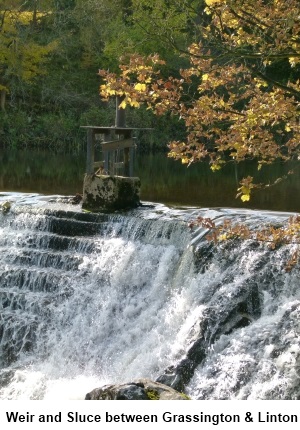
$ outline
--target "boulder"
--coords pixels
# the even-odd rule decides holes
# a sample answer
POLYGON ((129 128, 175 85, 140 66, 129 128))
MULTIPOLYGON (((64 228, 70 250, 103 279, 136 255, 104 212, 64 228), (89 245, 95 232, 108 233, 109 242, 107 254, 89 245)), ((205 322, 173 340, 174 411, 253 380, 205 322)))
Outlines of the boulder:
POLYGON ((9 212, 11 208, 11 203, 8 201, 6 201, 0 204, 0 212, 4 213, 4 214, 9 212))
POLYGON ((85 400, 189 400, 188 396, 173 389, 163 384, 146 379, 141 379, 128 383, 107 385, 93 390, 85 396, 85 400))
POLYGON ((210 348, 221 336, 230 334, 234 331, 247 326, 257 319, 260 315, 262 298, 258 288, 258 283, 246 279, 245 284, 241 284, 230 294, 226 298, 222 292, 221 285, 216 285, 216 291, 210 301, 210 305, 202 312, 197 323, 191 328, 190 341, 186 346, 186 355, 173 365, 168 367, 157 379, 157 382, 164 384, 178 391, 184 391, 194 374, 196 368, 203 363, 210 348))

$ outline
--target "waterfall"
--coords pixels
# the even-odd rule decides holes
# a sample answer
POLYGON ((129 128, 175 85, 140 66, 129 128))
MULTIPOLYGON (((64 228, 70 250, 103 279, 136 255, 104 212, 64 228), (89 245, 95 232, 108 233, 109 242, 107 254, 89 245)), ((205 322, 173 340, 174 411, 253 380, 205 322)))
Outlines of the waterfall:
MULTIPOLYGON (((147 206, 122 214, 99 214, 83 213, 80 208, 35 196, 30 200, 17 198, 9 213, 0 213, 0 399, 82 399, 88 391, 107 383, 124 382, 142 377, 159 380, 179 389, 184 389, 193 399, 272 399, 299 398, 299 315, 300 311, 299 272, 297 268, 290 272, 285 271, 284 260, 293 250, 291 245, 271 252, 267 247, 246 241, 237 245, 230 241, 216 246, 206 241, 204 229, 189 230, 188 223, 200 211, 168 209, 162 205, 147 206)), ((256 223, 266 219, 275 223, 286 214, 219 209, 200 212, 216 220, 231 216, 249 223, 256 223)))

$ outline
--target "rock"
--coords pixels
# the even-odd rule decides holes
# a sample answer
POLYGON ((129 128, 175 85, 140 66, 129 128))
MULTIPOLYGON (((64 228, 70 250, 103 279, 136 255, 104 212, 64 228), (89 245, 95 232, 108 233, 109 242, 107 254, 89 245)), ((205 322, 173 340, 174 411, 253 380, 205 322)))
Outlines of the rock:
POLYGON ((6 201, 0 204, 0 212, 4 213, 8 213, 11 208, 11 203, 8 201, 6 201))
POLYGON ((71 204, 75 205, 79 204, 82 200, 83 196, 81 194, 77 193, 73 196, 62 196, 56 197, 49 199, 49 202, 58 203, 71 204))
POLYGON ((189 400, 188 396, 173 389, 163 384, 146 379, 140 379, 129 383, 107 385, 100 388, 96 388, 86 395, 85 400, 189 400))
POLYGON ((186 355, 177 363, 169 367, 157 378, 157 382, 164 384, 178 391, 184 391, 194 374, 196 368, 201 365, 204 361, 211 345, 223 335, 227 335, 236 330, 247 326, 260 316, 261 308, 261 298, 256 282, 247 281, 246 285, 241 284, 230 296, 223 298, 221 291, 221 285, 217 287, 216 291, 211 299, 210 304, 204 312, 200 315, 198 323, 193 326, 190 337, 190 344, 186 346, 186 355))

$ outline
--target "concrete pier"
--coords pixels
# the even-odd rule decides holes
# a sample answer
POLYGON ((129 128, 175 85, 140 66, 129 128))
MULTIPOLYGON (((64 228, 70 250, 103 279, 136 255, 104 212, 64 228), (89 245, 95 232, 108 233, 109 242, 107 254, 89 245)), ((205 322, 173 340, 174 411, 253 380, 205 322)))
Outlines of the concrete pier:
POLYGON ((104 175, 86 174, 84 178, 83 197, 82 208, 88 210, 95 212, 102 211, 110 211, 134 208, 140 206, 140 179, 136 177, 128 177, 104 175))

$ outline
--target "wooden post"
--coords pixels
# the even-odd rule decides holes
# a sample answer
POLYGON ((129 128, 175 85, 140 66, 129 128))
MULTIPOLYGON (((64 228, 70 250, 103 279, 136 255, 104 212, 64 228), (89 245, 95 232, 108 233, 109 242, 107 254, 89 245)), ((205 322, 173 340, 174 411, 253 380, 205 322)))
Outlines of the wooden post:
POLYGON ((129 176, 132 177, 133 177, 134 163, 134 154, 135 150, 134 152, 135 147, 131 147, 130 149, 129 147, 129 176))
MULTIPOLYGON (((109 167, 110 159, 110 152, 108 151, 103 150, 103 156, 104 166, 104 170, 106 174, 110 174, 109 169, 110 171, 110 165, 109 167)), ((110 141, 111 137, 110 133, 105 133, 104 136, 103 141, 105 142, 110 141)))
MULTIPOLYGON (((129 176, 127 177, 133 176, 133 170, 131 167, 131 156, 133 151, 130 150, 134 148, 130 148, 128 147, 124 149, 124 176, 129 176)), ((124 133, 124 139, 132 139, 132 130, 126 130, 124 133)))
POLYGON ((130 177, 130 163, 129 165, 130 157, 130 153, 129 148, 124 148, 124 176, 130 177))
MULTIPOLYGON (((116 127, 126 127, 125 109, 123 108, 119 108, 119 106, 122 102, 124 100, 124 96, 117 96, 116 99, 116 119, 115 123, 116 127)), ((132 176, 131 174, 130 161, 130 152, 129 148, 124 148, 124 176, 128 176, 126 177, 132 176)), ((131 132, 124 131, 124 139, 132 137, 131 136, 131 132)))
POLYGON ((118 127, 126 127, 125 109, 123 108, 119 108, 120 103, 121 104, 125 97, 123 96, 116 96, 116 109, 115 126, 118 127))
POLYGON ((91 128, 90 127, 87 131, 87 153, 86 172, 88 174, 93 174, 94 172, 94 130, 91 128))

